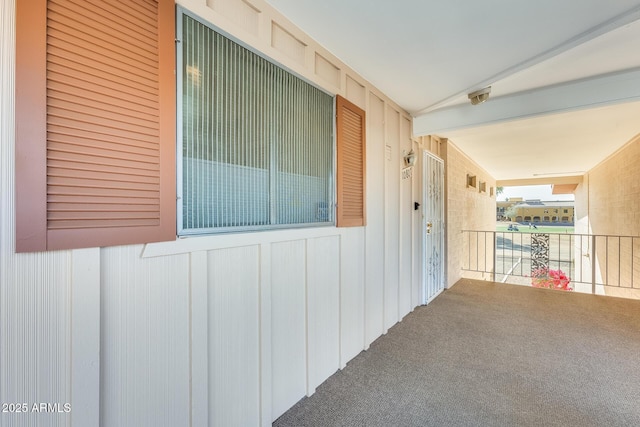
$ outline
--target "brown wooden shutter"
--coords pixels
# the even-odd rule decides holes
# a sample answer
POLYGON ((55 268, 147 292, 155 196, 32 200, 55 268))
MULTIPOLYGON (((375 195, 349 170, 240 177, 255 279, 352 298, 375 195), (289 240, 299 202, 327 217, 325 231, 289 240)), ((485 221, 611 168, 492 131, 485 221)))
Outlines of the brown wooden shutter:
POLYGON ((361 109, 341 96, 337 96, 336 104, 337 158, 337 227, 366 226, 365 165, 365 132, 366 122, 365 111, 361 109))
POLYGON ((174 3, 170 0, 38 0, 34 2, 17 2, 16 147, 17 224, 16 251, 29 251, 118 245, 175 239, 175 34, 174 3))

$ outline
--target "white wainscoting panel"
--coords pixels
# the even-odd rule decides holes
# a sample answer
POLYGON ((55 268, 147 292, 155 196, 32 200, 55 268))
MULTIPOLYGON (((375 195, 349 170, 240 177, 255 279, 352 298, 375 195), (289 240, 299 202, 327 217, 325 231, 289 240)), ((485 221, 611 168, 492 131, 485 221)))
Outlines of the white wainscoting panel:
POLYGON ((71 403, 72 407, 71 416, 71 425, 99 426, 100 420, 100 275, 100 248, 90 248, 72 250, 71 304, 71 403))
POLYGON ((399 121, 400 117, 398 112, 387 106, 386 111, 386 133, 385 149, 387 154, 385 158, 385 264, 384 316, 384 332, 400 320, 399 313, 399 274, 400 228, 399 217, 400 169, 402 160, 400 155, 399 138, 399 121))
POLYGON ((33 404, 46 403, 71 404, 70 380, 71 376, 71 340, 70 333, 71 323, 70 254, 66 251, 53 253, 13 254, 13 236, 3 232, 0 271, 0 399, 2 403, 27 403, 28 413, 0 413, 0 425, 64 426, 70 422, 70 413, 42 413, 30 411, 33 404))
MULTIPOLYGON (((412 217, 413 207, 412 186, 413 178, 400 179, 400 191, 399 212, 400 225, 399 278, 399 319, 403 318, 413 309, 412 298, 412 287, 413 283, 412 276, 412 217)), ((404 155, 410 152, 411 148, 411 123, 406 117, 401 117, 400 122, 400 164, 404 167, 404 155)), ((416 167, 413 167, 411 171, 414 175, 416 167)))
POLYGON ((209 300, 209 423, 214 426, 254 426, 260 424, 260 319, 259 286, 260 276, 259 245, 209 251, 208 259, 209 300))
POLYGON ((385 231, 384 206, 385 174, 381 173, 385 167, 385 102, 372 93, 369 96, 369 108, 367 114, 367 195, 367 225, 365 232, 365 348, 368 348, 370 344, 384 332, 384 292, 385 264, 384 260, 385 248, 385 231))
POLYGON ((101 425, 122 427, 167 426, 188 425, 190 412, 189 361, 189 255, 144 259, 140 257, 142 246, 126 246, 101 249, 101 425))
POLYGON ((26 403, 29 411, 25 413, 0 413, 0 426, 67 426, 71 421, 71 413, 43 413, 31 411, 33 404, 48 403, 63 405, 71 402, 71 253, 67 251, 26 254, 15 254, 15 207, 14 176, 15 104, 14 99, 15 85, 15 0, 5 0, 0 3, 0 403, 26 403))
POLYGON ((271 290, 271 303, 272 383, 272 421, 281 415, 298 401, 305 396, 307 383, 306 324, 306 246, 304 240, 299 240, 272 244, 271 250, 271 290))
POLYGON ((105 427, 246 426, 268 425, 305 395, 311 395, 318 386, 390 328, 415 302, 403 285, 411 279, 410 260, 410 184, 401 181, 402 151, 407 139, 406 117, 384 96, 342 64, 263 1, 227 0, 177 0, 180 4, 323 88, 349 97, 367 110, 367 226, 358 228, 322 227, 196 237, 155 244, 29 254, 15 254, 14 134, 15 0, 0 1, 0 401, 7 402, 81 403, 75 416, 65 413, 0 414, 0 426, 86 427, 98 423, 105 427), (317 70, 311 66, 314 57, 326 59, 317 70))
POLYGON ((340 275, 340 236, 311 239, 307 240, 307 288, 308 362, 307 373, 308 377, 307 394, 311 395, 320 384, 339 369, 340 321, 339 285, 340 275))
POLYGON ((191 426, 207 426, 209 421, 209 338, 208 329, 209 321, 208 252, 204 251, 190 253, 190 301, 191 305, 190 316, 191 361, 190 365, 191 385, 191 426))
POLYGON ((355 228, 347 228, 341 238, 341 253, 340 308, 340 337, 341 341, 340 368, 344 368, 347 362, 359 354, 365 348, 364 341, 365 337, 364 326, 364 228, 359 227, 355 228))
MULTIPOLYGON (((420 206, 418 210, 414 210, 412 221, 413 225, 412 240, 413 276, 412 295, 412 306, 414 308, 422 303, 422 260, 423 256, 422 249, 423 231, 422 222, 422 218, 424 210, 424 206, 420 206)), ((422 169, 423 155, 417 155, 416 162, 413 172, 413 200, 422 203, 422 198, 423 178, 422 169)), ((414 146, 415 153, 421 153, 423 147, 421 146, 414 146)))

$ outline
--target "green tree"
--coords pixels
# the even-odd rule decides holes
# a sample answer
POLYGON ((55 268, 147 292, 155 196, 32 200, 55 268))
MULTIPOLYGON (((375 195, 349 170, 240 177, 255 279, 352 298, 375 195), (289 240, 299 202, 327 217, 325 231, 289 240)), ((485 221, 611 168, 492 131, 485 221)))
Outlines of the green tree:
POLYGON ((504 215, 504 216, 509 218, 511 220, 515 219, 515 218, 517 215, 517 209, 516 205, 513 205, 511 206, 505 210, 504 215))

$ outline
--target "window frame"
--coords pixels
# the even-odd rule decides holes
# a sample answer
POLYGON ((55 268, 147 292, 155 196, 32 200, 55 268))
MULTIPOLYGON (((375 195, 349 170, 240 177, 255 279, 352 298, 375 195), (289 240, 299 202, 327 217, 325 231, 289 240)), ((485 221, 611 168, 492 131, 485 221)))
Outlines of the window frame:
POLYGON ((176 8, 176 97, 176 218, 177 234, 179 238, 252 232, 325 227, 334 227, 336 223, 336 154, 337 150, 336 139, 336 95, 323 88, 231 34, 178 4, 176 8), (328 202, 329 221, 303 223, 281 224, 272 224, 249 226, 240 226, 197 228, 184 229, 183 202, 183 193, 184 189, 183 172, 183 109, 182 100, 184 95, 183 86, 184 73, 183 52, 184 48, 183 33, 183 18, 184 14, 234 43, 326 94, 332 98, 331 129, 331 163, 328 180, 330 198, 328 202))

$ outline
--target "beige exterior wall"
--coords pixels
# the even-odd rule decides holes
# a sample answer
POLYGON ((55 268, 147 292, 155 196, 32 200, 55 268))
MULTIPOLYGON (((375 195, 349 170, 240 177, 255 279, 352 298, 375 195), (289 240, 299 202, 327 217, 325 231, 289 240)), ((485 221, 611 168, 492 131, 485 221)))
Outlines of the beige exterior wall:
POLYGON ((0 217, 0 363, 0 389, 5 402, 70 402, 73 413, 51 414, 15 414, 8 424, 137 427, 167 425, 268 425, 302 397, 313 394, 317 386, 420 304, 420 212, 412 209, 420 188, 417 174, 404 173, 403 155, 422 146, 437 153, 438 141, 430 138, 412 139, 412 117, 362 77, 324 49, 263 0, 178 0, 179 4, 247 46, 267 56, 330 93, 344 96, 367 111, 367 227, 322 227, 196 237, 151 244, 23 254, 14 254, 15 96, 15 0, 4 0, 0 9, 0 217))
POLYGON ((590 234, 591 230, 589 224, 588 212, 589 200, 589 175, 585 174, 582 183, 578 185, 574 193, 575 199, 575 203, 574 207, 575 211, 575 234, 590 234))
MULTIPOLYGON (((443 140, 440 148, 441 154, 445 162, 445 227, 446 231, 445 244, 447 248, 446 275, 446 288, 452 287, 463 275, 462 267, 470 262, 472 268, 476 265, 481 269, 485 269, 485 248, 492 244, 490 239, 485 243, 483 237, 478 243, 472 238, 470 242, 461 231, 466 230, 495 231, 496 217, 495 179, 457 148, 451 141, 443 140), (468 176, 475 177, 476 187, 466 185, 468 176), (481 191, 480 183, 485 183, 486 191, 481 191), (479 252, 474 249, 479 247, 479 252)), ((463 277, 490 278, 490 274, 473 273, 465 272, 463 277)), ((486 271, 491 271, 493 267, 493 257, 487 252, 486 271)))
MULTIPOLYGON (((613 155, 588 172, 586 181, 575 190, 577 194, 579 190, 584 198, 584 187, 588 187, 586 209, 593 234, 640 235, 640 134, 613 155)), ((585 215, 583 201, 581 216, 585 215)))
MULTIPOLYGON (((163 243, 24 254, 14 253, 15 97, 15 0, 5 0, 0 8, 0 249, 0 383, 4 402, 70 402, 74 412, 61 414, 18 414, 20 423, 31 425, 115 426, 202 425, 267 425, 302 397, 313 394, 319 385, 420 304, 419 212, 412 208, 420 187, 415 175, 403 175, 403 155, 422 146, 444 157, 436 138, 411 139, 411 116, 262 0, 178 0, 181 5, 228 34, 334 95, 342 95, 367 111, 367 226, 348 228, 326 227, 186 238, 163 243)), ((495 214, 494 180, 451 144, 447 143, 450 217, 448 287, 458 281, 463 250, 460 230, 467 228, 493 230, 495 214), (467 173, 486 183, 486 193, 465 187, 467 173)))
MULTIPOLYGON (((592 233, 598 235, 627 236, 640 236, 640 134, 622 148, 587 173, 582 184, 578 186, 575 192, 576 200, 576 233, 592 233)), ((605 239, 599 238, 596 243, 597 262, 596 269, 598 280, 607 279, 611 282, 620 283, 622 287, 606 287, 602 290, 608 295, 640 298, 640 239, 628 240, 609 239, 608 250, 605 239), (610 266, 607 274, 606 257, 610 266), (618 260, 620 260, 620 272, 617 271, 618 260), (628 260, 633 260, 632 265, 628 260)))

